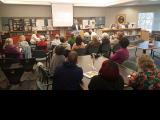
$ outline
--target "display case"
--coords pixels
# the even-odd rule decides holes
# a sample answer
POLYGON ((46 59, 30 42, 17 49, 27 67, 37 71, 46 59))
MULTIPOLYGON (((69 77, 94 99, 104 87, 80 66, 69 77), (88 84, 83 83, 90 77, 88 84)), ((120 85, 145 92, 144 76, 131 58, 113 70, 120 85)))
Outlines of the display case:
POLYGON ((9 30, 12 31, 23 31, 24 29, 24 23, 23 19, 19 18, 15 18, 13 19, 9 19, 9 30))

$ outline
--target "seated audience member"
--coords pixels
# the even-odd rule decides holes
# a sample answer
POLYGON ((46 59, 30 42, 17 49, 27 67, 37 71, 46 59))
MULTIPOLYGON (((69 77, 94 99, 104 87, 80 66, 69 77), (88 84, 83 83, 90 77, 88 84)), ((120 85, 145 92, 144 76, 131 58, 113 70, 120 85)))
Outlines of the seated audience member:
POLYGON ((38 49, 40 49, 46 51, 47 51, 47 41, 46 43, 45 38, 42 34, 40 37, 40 41, 36 43, 38 44, 37 45, 38 49))
POLYGON ((99 72, 99 75, 95 76, 92 78, 90 84, 89 82, 89 87, 88 85, 89 90, 123 90, 124 86, 124 81, 122 77, 119 72, 119 69, 117 64, 109 60, 105 60, 107 61, 104 61, 101 68, 99 72))
POLYGON ((31 50, 31 48, 26 40, 25 36, 23 35, 22 34, 19 38, 19 48, 21 49, 22 47, 22 51, 24 55, 25 59, 28 59, 32 57, 31 50))
POLYGON ((112 49, 117 43, 118 45, 119 41, 117 38, 117 35, 113 35, 111 36, 110 37, 110 42, 112 49))
POLYGON ((120 41, 124 36, 124 32, 117 32, 115 36, 111 39, 111 44, 113 53, 122 47, 120 45, 119 43, 120 41))
POLYGON ((76 44, 75 42, 72 48, 72 50, 76 50, 81 48, 85 48, 85 44, 83 42, 81 36, 77 36, 76 39, 76 44))
POLYGON ((40 38, 37 37, 37 31, 33 31, 33 33, 31 37, 30 43, 33 44, 35 44, 40 41, 40 38))
POLYGON ((138 73, 132 73, 129 78, 130 79, 129 84, 134 90, 160 90, 160 72, 158 72, 155 65, 153 60, 147 55, 143 55, 137 59, 138 67, 138 73))
MULTIPOLYGON (((94 36, 94 38, 97 37, 97 34, 98 33, 92 32, 91 33, 91 39, 92 41, 94 36)), ((97 39, 98 39, 99 38, 97 38, 97 39)))
POLYGON ((95 35, 92 35, 92 41, 86 46, 86 50, 87 54, 98 53, 100 45, 100 43, 97 38, 97 37, 96 33, 95 35))
POLYGON ((72 33, 70 38, 69 38, 68 42, 71 46, 71 48, 76 41, 76 38, 74 34, 75 33, 72 33))
POLYGON ((88 44, 91 40, 91 37, 89 33, 87 31, 86 33, 85 31, 83 40, 84 44, 88 44))
POLYGON ((2 33, 0 31, 0 58, 3 52, 3 41, 1 35, 2 33))
POLYGON ((102 36, 102 43, 99 48, 99 53, 100 53, 104 56, 108 58, 110 55, 111 51, 111 47, 110 43, 109 36, 107 33, 103 33, 102 36))
POLYGON ((0 47, 1 51, 3 51, 3 47, 5 43, 5 40, 8 38, 10 38, 10 33, 3 31, 2 31, 0 35, 1 41, 1 49, 0 47))
POLYGON ((129 44, 129 40, 126 38, 122 38, 119 43, 121 47, 120 49, 115 52, 115 54, 111 55, 110 59, 120 64, 121 64, 126 60, 129 58, 129 52, 127 48, 129 44))
POLYGON ((4 50, 6 57, 11 57, 19 59, 20 59, 24 58, 22 56, 22 54, 19 48, 13 44, 13 39, 12 38, 8 38, 7 40, 6 38, 6 41, 3 48, 4 48, 4 50))
POLYGON ((61 42, 60 46, 62 46, 67 50, 71 50, 71 47, 69 43, 68 44, 68 40, 67 42, 64 37, 60 37, 60 42, 61 42))
POLYGON ((55 53, 52 58, 51 61, 50 72, 51 76, 53 76, 56 68, 57 67, 61 65, 65 62, 64 49, 64 47, 62 46, 57 46, 55 49, 55 53))
POLYGON ((21 35, 19 38, 19 44, 18 42, 19 45, 18 46, 23 49, 25 46, 29 46, 28 41, 27 43, 26 39, 24 35, 21 35))
POLYGON ((57 34, 56 33, 55 38, 52 42, 51 40, 51 46, 57 46, 61 44, 60 40, 60 36, 57 34))
POLYGON ((83 72, 82 68, 81 68, 76 65, 77 63, 78 55, 75 51, 71 51, 69 54, 66 62, 64 62, 62 66, 56 68, 53 79, 53 90, 79 90, 83 89, 81 87, 83 76, 83 72))

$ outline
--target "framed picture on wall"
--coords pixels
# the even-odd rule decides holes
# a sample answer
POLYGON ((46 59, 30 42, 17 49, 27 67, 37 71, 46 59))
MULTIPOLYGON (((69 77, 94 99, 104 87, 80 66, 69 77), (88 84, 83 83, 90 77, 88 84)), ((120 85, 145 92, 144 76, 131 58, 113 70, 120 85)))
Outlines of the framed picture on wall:
POLYGON ((126 22, 126 14, 121 14, 116 16, 118 17, 116 19, 118 24, 125 24, 126 22))

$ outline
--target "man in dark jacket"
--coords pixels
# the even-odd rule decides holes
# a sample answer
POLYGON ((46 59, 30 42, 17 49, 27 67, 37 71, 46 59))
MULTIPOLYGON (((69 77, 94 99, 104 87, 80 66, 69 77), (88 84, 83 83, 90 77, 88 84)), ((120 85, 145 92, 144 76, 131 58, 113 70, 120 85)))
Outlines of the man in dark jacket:
POLYGON ((73 26, 72 24, 72 29, 73 31, 77 31, 81 30, 80 25, 79 25, 77 20, 75 20, 73 26))
POLYGON ((66 62, 64 62, 64 64, 56 69, 55 72, 53 79, 53 90, 81 90, 81 86, 83 77, 83 72, 82 68, 81 68, 76 65, 77 63, 78 56, 76 52, 73 51, 69 53, 68 58, 66 62))

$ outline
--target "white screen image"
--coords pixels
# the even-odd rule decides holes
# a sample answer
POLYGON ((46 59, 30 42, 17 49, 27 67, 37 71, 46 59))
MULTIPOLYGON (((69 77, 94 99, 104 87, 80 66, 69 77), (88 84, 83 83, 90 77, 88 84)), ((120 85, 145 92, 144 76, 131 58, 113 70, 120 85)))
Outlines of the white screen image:
POLYGON ((53 23, 53 27, 69 27, 73 25, 73 5, 71 4, 52 4, 52 15, 53 23))

